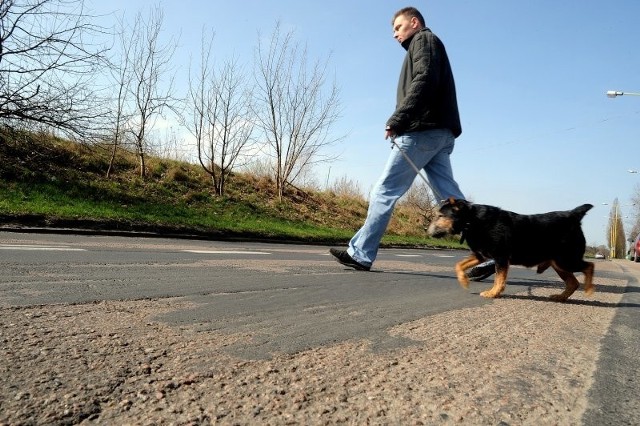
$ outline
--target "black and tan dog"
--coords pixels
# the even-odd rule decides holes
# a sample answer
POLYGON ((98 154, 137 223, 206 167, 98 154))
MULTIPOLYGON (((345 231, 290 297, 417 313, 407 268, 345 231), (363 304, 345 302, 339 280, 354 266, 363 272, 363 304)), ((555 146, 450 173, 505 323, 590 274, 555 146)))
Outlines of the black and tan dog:
POLYGON ((463 241, 466 240, 472 252, 471 256, 457 263, 455 268, 458 281, 464 288, 468 288, 469 281, 464 271, 487 259, 494 259, 496 264, 496 274, 493 287, 479 294, 484 297, 493 298, 499 297, 506 285, 509 265, 537 266, 539 274, 551 266, 565 283, 566 287, 562 293, 550 296, 553 301, 566 301, 580 285, 573 273, 581 271, 584 275, 585 294, 590 295, 594 292, 593 278, 594 264, 583 260, 586 242, 581 227, 581 220, 593 206, 588 203, 568 211, 559 211, 529 215, 518 214, 492 206, 475 204, 462 200, 455 200, 451 198, 442 205, 436 218, 429 227, 429 234, 437 238, 449 234, 460 234, 463 241))

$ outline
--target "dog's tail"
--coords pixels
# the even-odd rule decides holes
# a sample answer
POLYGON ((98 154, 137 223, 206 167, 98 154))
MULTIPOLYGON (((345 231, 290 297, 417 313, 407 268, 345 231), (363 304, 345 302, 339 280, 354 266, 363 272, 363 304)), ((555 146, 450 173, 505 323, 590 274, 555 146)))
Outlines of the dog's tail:
POLYGON ((582 219, 586 214, 593 206, 592 204, 584 204, 578 207, 577 207, 571 211, 572 216, 573 216, 579 220, 583 220, 582 219))

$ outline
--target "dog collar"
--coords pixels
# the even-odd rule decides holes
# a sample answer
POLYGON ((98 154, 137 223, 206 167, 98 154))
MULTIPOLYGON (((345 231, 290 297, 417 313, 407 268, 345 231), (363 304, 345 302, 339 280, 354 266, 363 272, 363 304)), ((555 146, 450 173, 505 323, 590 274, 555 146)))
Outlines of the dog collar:
POLYGON ((470 224, 468 221, 463 228, 460 233, 460 244, 463 244, 466 239, 466 234, 470 224))

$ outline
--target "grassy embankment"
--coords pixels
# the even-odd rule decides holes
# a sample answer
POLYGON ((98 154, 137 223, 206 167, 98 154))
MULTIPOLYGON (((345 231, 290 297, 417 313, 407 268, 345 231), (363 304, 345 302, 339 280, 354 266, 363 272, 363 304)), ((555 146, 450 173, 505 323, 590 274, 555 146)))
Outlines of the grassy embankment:
MULTIPOLYGON (((347 191, 304 189, 289 189, 282 202, 275 196, 273 184, 269 178, 240 173, 231 176, 224 198, 216 196, 210 178, 199 165, 153 157, 147 159, 147 177, 140 179, 137 159, 132 155, 120 150, 112 177, 106 178, 109 154, 104 148, 86 146, 45 135, 0 130, 0 214, 2 222, 37 226, 155 232, 167 235, 191 235, 212 238, 249 238, 331 244, 344 244, 362 223, 366 213, 366 200, 347 191)), ((412 246, 462 248, 455 240, 434 240, 426 236, 424 218, 420 210, 406 204, 399 204, 382 244, 412 246)))

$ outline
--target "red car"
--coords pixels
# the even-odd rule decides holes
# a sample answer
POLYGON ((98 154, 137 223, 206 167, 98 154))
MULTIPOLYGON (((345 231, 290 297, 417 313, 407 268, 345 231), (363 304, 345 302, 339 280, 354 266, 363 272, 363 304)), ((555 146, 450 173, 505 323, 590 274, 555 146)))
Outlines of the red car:
POLYGON ((636 262, 640 262, 640 233, 636 238, 631 249, 632 250, 633 250, 631 259, 635 261, 636 262))

